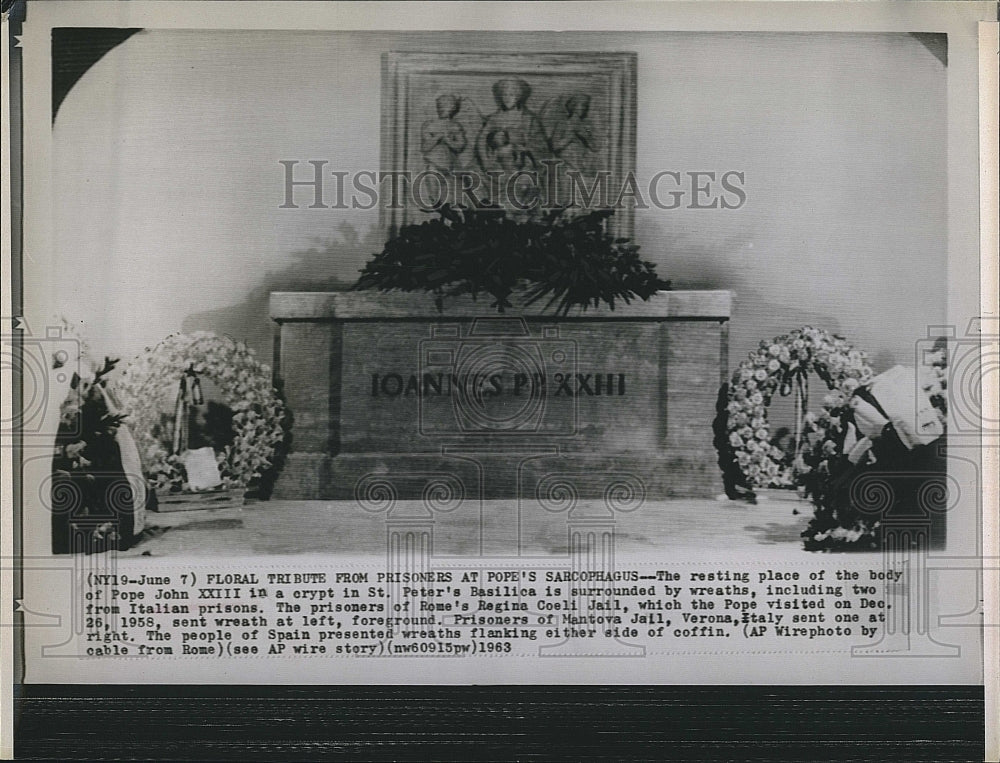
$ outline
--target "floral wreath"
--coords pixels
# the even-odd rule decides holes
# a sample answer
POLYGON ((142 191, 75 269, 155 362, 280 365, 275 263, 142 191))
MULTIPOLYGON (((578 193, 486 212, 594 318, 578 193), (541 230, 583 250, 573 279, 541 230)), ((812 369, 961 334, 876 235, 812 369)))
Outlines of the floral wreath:
POLYGON ((824 408, 832 410, 844 405, 856 389, 873 378, 873 371, 864 352, 853 348, 842 336, 807 326, 760 344, 736 370, 729 385, 726 409, 726 444, 732 455, 732 465, 741 472, 750 487, 788 487, 793 486, 805 435, 803 420, 812 426, 818 419, 810 414, 803 415, 808 399, 808 373, 815 372, 831 391, 824 399, 824 408), (790 462, 783 450, 771 443, 770 426, 767 419, 767 409, 775 392, 788 396, 793 390, 798 392, 796 455, 790 462))
POLYGON ((272 385, 270 367, 258 361, 253 350, 241 342, 208 332, 196 332, 190 335, 180 334, 171 335, 132 361, 125 370, 116 387, 116 392, 138 445, 146 474, 158 489, 187 490, 185 472, 179 456, 170 452, 153 432, 160 418, 159 401, 176 397, 182 377, 189 371, 209 378, 216 384, 233 412, 234 440, 215 455, 223 485, 228 488, 244 488, 272 464, 276 447, 284 437, 283 421, 285 410, 272 385))

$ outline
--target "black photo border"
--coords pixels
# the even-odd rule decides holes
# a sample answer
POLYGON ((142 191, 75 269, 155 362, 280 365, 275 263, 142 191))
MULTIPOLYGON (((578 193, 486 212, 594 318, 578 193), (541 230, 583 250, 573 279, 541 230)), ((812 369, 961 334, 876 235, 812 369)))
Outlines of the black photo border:
POLYGON ((287 760, 548 760, 805 761, 983 761, 984 711, 983 686, 862 687, 784 686, 472 686, 287 687, 269 686, 88 686, 26 685, 17 700, 16 759, 287 760))

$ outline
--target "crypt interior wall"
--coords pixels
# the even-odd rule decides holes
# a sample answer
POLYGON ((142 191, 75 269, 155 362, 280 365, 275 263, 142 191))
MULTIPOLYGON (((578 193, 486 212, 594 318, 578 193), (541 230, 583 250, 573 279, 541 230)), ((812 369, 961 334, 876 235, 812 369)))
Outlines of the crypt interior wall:
POLYGON ((61 106, 54 128, 56 272, 50 288, 63 316, 80 325, 94 355, 130 356, 174 331, 204 329, 231 334, 270 358, 272 325, 266 313, 269 290, 336 288, 352 281, 363 261, 382 244, 375 213, 355 210, 279 209, 284 195, 282 160, 327 159, 331 168, 347 171, 379 168, 380 55, 389 50, 635 51, 638 55, 637 177, 642 181, 661 171, 744 171, 747 201, 739 210, 638 210, 635 235, 644 252, 678 288, 732 289, 736 295, 731 334, 731 364, 762 339, 807 323, 842 332, 871 355, 878 370, 898 362, 912 364, 914 341, 924 337, 927 325, 945 323, 947 247, 946 66, 932 48, 908 34, 521 33, 517 34, 210 32, 143 30, 104 57, 78 82, 61 106))

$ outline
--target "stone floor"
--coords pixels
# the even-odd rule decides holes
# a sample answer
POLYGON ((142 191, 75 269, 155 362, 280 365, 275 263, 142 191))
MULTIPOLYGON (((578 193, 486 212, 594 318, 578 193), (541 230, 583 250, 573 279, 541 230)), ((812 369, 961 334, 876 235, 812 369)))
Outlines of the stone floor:
MULTIPOLYGON (((383 513, 368 513, 352 502, 322 501, 266 501, 246 504, 243 508, 149 514, 143 539, 122 556, 226 556, 296 554, 366 555, 384 552, 387 525, 393 521, 383 513)), ((623 553, 641 553, 662 549, 763 551, 763 547, 801 548, 800 534, 811 515, 810 505, 787 491, 770 492, 755 505, 725 500, 683 499, 647 502, 636 511, 615 516, 616 549, 623 553)), ((454 511, 434 516, 434 554, 463 556, 491 553, 518 553, 529 556, 567 553, 567 514, 553 514, 537 506, 523 505, 511 522, 511 502, 487 501, 482 505, 469 503, 454 511)), ((418 515, 422 505, 402 501, 394 510, 396 522, 409 507, 418 515)))

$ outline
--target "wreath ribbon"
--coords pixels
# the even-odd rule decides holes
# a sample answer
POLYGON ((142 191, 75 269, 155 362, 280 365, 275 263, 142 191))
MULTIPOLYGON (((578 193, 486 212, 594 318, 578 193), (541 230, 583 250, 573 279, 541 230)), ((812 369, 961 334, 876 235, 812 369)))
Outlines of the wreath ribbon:
POLYGON ((779 391, 782 396, 788 396, 794 390, 796 399, 795 412, 795 457, 799 456, 801 452, 804 432, 804 417, 808 407, 808 376, 805 369, 801 367, 793 371, 789 371, 785 376, 780 387, 779 391))
POLYGON ((204 401, 199 377, 196 373, 192 363, 182 375, 179 382, 174 414, 174 435, 172 443, 172 454, 179 455, 188 449, 189 435, 189 409, 191 405, 202 405, 204 401), (190 389, 188 381, 190 377, 190 389))
POLYGON ((215 455, 225 487, 245 487, 274 466, 276 449, 283 446, 287 432, 285 420, 286 410, 274 387, 271 368, 259 362, 245 343, 207 332, 171 335, 130 362, 116 384, 124 413, 128 415, 148 479, 161 491, 187 490, 185 473, 180 454, 187 416, 175 417, 180 407, 202 404, 203 377, 213 381, 213 395, 233 411, 232 423, 233 439, 215 455), (163 404, 168 405, 167 420, 161 421, 163 404), (181 438, 175 445, 171 423, 181 438), (184 377, 182 397, 180 377, 184 377))

